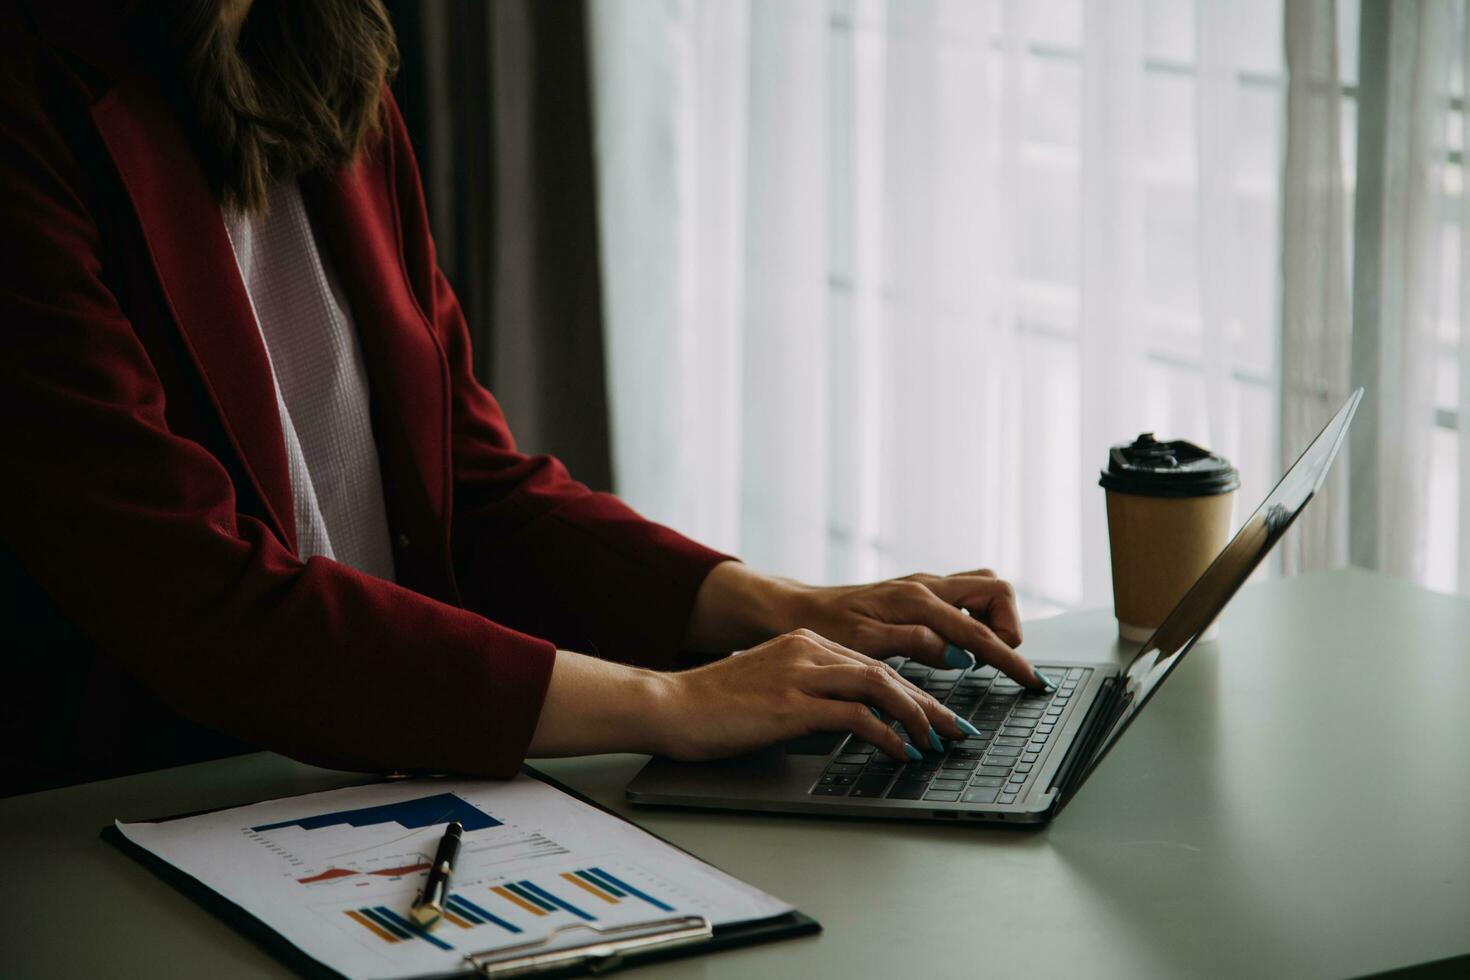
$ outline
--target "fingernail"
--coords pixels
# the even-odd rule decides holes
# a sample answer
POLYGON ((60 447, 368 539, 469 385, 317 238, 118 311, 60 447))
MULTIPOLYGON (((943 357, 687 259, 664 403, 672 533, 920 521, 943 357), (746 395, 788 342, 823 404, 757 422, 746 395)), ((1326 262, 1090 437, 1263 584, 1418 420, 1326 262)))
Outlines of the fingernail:
POLYGON ((1056 690, 1057 686, 1055 682, 1039 670, 1032 669, 1037 679, 1042 683, 1044 690, 1049 693, 1056 690))
POLYGON ((905 756, 911 761, 922 761, 922 753, 909 742, 904 742, 904 750, 905 756))
POLYGON ((937 732, 931 727, 929 730, 929 740, 934 751, 937 752, 944 752, 944 746, 937 732))
POLYGON ((975 656, 953 644, 948 644, 945 651, 943 661, 945 667, 953 669, 964 669, 973 668, 976 663, 975 656))
POLYGON ((967 735, 972 736, 976 736, 980 735, 980 731, 972 723, 961 717, 955 715, 954 722, 958 728, 967 735))

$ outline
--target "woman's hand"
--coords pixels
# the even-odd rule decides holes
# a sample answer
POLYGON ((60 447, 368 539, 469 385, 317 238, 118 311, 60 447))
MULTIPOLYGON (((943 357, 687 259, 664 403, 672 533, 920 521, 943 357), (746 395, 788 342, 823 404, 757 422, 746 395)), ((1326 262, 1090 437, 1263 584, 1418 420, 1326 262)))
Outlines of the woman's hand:
POLYGON ((804 624, 830 638, 876 657, 906 656, 934 667, 953 668, 970 667, 978 660, 997 668, 1021 684, 1040 689, 1051 683, 1014 649, 1023 641, 1013 587, 987 569, 945 576, 919 574, 869 585, 797 588, 796 600, 804 624))
POLYGON ((906 680, 888 665, 844 647, 812 631, 801 629, 778 637, 742 653, 690 671, 665 675, 667 690, 661 706, 654 713, 663 737, 658 753, 676 759, 694 760, 725 757, 814 732, 852 732, 901 762, 921 759, 921 751, 942 751, 939 736, 955 739, 978 733, 974 727, 906 680), (902 733, 890 728, 869 707, 901 723, 902 733))
POLYGON ((1013 588, 987 569, 945 576, 919 574, 869 585, 817 587, 764 575, 732 561, 713 568, 698 596, 688 641, 698 649, 717 649, 721 639, 736 645, 755 642, 772 634, 805 627, 850 649, 875 657, 905 656, 935 667, 965 667, 977 660, 993 666, 1025 686, 1040 690, 1052 684, 1013 648, 1023 640, 1013 588))
POLYGON ((538 757, 636 751, 689 760, 721 758, 816 732, 853 732, 897 760, 912 761, 942 748, 939 738, 959 739, 979 732, 886 665, 806 630, 798 630, 703 667, 679 673, 662 673, 608 662, 569 651, 558 651, 546 698, 527 754, 538 757), (902 730, 891 729, 886 718, 896 720, 902 730))

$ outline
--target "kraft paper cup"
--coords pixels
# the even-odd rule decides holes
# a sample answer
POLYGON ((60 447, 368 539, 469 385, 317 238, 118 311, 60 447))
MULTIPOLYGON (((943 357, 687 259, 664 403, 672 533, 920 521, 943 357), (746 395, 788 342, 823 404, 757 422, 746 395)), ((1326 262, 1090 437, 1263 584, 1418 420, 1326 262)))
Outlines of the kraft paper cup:
POLYGON ((1147 433, 1131 444, 1115 446, 1110 450, 1109 466, 1099 481, 1105 489, 1115 610, 1121 638, 1133 642, 1145 642, 1227 543, 1239 479, 1234 467, 1223 458, 1187 442, 1159 442, 1147 433))

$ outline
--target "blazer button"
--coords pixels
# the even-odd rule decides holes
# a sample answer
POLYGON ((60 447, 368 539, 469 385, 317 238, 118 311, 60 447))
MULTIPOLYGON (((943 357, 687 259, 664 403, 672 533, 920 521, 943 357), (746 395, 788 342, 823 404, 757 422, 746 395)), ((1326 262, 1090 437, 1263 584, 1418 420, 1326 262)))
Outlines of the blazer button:
POLYGON ((400 549, 407 549, 410 547, 411 541, 408 535, 401 532, 397 537, 397 543, 400 549))

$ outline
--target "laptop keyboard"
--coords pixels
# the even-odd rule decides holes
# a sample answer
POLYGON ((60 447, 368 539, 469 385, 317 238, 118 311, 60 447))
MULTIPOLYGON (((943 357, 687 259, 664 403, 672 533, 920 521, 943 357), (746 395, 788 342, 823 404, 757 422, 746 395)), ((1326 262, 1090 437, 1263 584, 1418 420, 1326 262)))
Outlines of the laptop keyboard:
POLYGON ((927 753, 920 762, 900 763, 879 752, 874 745, 851 735, 841 747, 810 792, 814 796, 876 798, 974 804, 1011 804, 1022 796, 1038 772, 1039 764, 1077 689, 1091 671, 1086 668, 1040 667, 1060 685, 1052 694, 1028 691, 987 665, 969 670, 937 670, 909 661, 898 672, 980 729, 980 735, 948 743, 943 753, 927 753))

